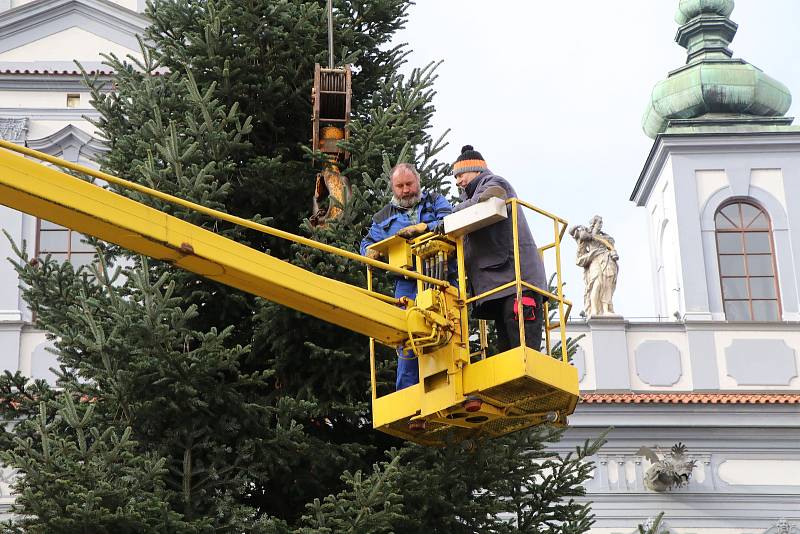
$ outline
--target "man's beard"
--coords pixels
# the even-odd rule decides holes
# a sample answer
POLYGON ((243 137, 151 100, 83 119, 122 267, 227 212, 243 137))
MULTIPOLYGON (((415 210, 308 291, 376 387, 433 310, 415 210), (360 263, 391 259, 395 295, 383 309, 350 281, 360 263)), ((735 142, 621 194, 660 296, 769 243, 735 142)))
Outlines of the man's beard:
POLYGON ((420 202, 421 198, 421 191, 410 197, 400 198, 393 194, 393 203, 400 207, 405 208, 410 208, 414 206, 420 202))

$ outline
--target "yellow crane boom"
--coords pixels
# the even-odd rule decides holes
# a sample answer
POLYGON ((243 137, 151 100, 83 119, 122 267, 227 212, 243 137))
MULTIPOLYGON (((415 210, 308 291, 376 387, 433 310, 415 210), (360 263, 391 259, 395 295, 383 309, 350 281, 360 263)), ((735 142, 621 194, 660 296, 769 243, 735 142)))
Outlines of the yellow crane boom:
MULTIPOLYGON (((366 293, 353 286, 315 274, 120 195, 55 169, 3 150, 0 154, 0 203, 150 257, 171 262, 186 270, 303 312, 391 345, 401 344, 408 334, 405 310, 366 293)), ((21 149, 13 145, 5 148, 21 149)))
POLYGON ((374 428, 425 445, 445 445, 469 438, 498 436, 547 421, 566 425, 566 417, 574 411, 578 398, 577 370, 568 363, 564 350, 558 358, 551 353, 551 331, 559 329, 561 348, 566 345, 565 323, 571 304, 562 295, 560 284, 555 294, 533 286, 520 278, 520 253, 517 236, 519 207, 529 208, 551 221, 554 241, 540 248, 540 254, 553 249, 560 283, 560 242, 567 226, 566 221, 515 198, 507 201, 514 231, 514 255, 516 279, 483 294, 466 297, 463 237, 427 234, 410 241, 395 236, 372 246, 386 255, 388 264, 215 210, 83 166, 0 140, 0 172, 0 204, 13 208, 156 259, 167 261, 188 271, 275 302, 367 336, 386 345, 399 348, 418 361, 420 382, 399 391, 378 396, 374 350, 370 350, 374 428), (198 212, 364 263, 417 281, 417 299, 402 301, 371 291, 371 270, 366 289, 323 277, 67 173, 26 158, 19 153, 156 197, 198 212), (545 297, 544 326, 546 340, 544 353, 522 345, 487 359, 484 335, 479 352, 471 352, 468 319, 468 303, 513 285, 521 296, 523 290, 537 291, 545 297), (448 258, 458 264, 458 287, 451 286, 444 280, 448 258), (556 323, 549 319, 548 301, 555 303, 556 323))

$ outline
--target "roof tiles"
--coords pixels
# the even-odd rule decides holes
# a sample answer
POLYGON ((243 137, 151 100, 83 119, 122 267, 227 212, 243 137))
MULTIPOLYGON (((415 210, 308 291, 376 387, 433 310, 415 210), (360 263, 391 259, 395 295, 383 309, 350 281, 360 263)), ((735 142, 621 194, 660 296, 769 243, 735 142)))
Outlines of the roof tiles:
POLYGON ((583 402, 593 404, 800 404, 800 394, 788 394, 740 393, 587 393, 582 395, 583 402))
MULTIPOLYGON (((79 70, 75 69, 70 70, 66 69, 50 69, 44 68, 40 69, 34 68, 7 68, 0 70, 0 74, 31 74, 54 75, 66 75, 73 76, 82 74, 79 70)), ((87 74, 110 75, 116 72, 111 69, 87 69, 87 74)))

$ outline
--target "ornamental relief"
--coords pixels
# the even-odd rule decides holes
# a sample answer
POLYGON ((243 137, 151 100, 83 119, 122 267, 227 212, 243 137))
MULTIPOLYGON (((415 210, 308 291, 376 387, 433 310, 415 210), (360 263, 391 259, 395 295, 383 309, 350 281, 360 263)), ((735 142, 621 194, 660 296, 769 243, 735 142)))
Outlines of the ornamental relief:
POLYGON ((16 143, 24 143, 27 137, 27 118, 8 118, 0 117, 0 138, 4 140, 16 143))

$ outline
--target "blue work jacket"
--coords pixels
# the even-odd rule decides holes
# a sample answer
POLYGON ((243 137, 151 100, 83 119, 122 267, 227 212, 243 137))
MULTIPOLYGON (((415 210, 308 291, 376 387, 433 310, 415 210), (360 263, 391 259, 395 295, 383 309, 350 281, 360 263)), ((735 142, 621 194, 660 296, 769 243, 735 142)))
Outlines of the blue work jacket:
MULTIPOLYGON (((360 250, 361 254, 365 255, 367 247, 394 235, 400 230, 412 224, 407 211, 392 204, 388 204, 375 215, 368 233, 361 243, 360 250)), ((417 223, 421 222, 427 224, 430 231, 434 230, 436 226, 444 217, 452 212, 452 206, 443 195, 436 192, 424 191, 416 208, 417 212, 417 223)), ((406 279, 402 277, 397 277, 395 287, 395 297, 405 296, 411 298, 416 297, 416 281, 406 279)))

